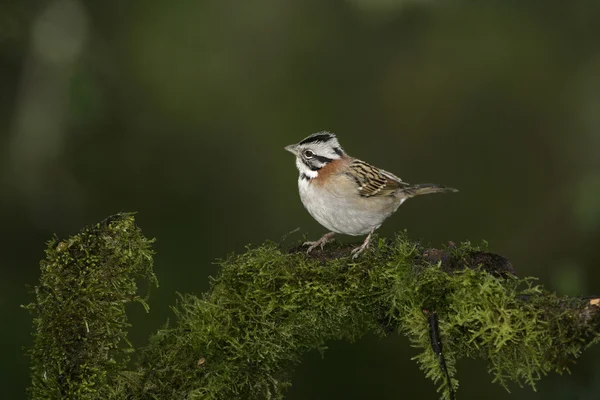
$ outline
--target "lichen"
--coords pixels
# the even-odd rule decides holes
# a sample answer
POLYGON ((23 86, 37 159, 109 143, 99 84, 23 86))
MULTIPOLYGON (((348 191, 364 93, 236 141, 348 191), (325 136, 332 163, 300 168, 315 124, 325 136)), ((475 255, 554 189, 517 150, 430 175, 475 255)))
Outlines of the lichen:
POLYGON ((310 257, 298 249, 286 251, 279 244, 268 242, 219 261, 221 267, 208 292, 199 297, 183 293, 174 307, 175 321, 154 333, 133 364, 127 368, 119 344, 127 325, 121 306, 125 299, 139 301, 129 278, 142 274, 152 281, 154 277, 148 269, 149 255, 148 242, 135 235, 98 234, 96 229, 90 247, 78 239, 76 248, 63 260, 55 243, 50 246, 47 261, 43 264, 42 285, 44 293, 63 287, 61 301, 47 295, 41 298, 38 290, 38 304, 44 304, 37 317, 36 345, 32 351, 34 383, 32 398, 49 398, 66 390, 85 390, 79 398, 93 398, 102 389, 106 399, 282 399, 291 382, 291 374, 306 352, 315 349, 324 352, 330 340, 355 340, 368 333, 379 335, 402 334, 409 337, 413 346, 421 350, 414 359, 438 387, 443 399, 448 399, 457 388, 456 363, 461 358, 482 358, 488 362, 491 379, 505 386, 510 382, 535 386, 536 381, 551 371, 561 372, 586 347, 598 341, 599 312, 582 299, 560 298, 538 285, 530 278, 516 278, 507 260, 467 243, 434 252, 400 234, 391 240, 375 239, 372 247, 357 260, 351 260, 348 247, 332 245, 310 257), (67 264, 78 271, 93 258, 102 278, 126 269, 122 276, 128 295, 120 297, 124 289, 112 290, 106 279, 92 279, 80 272, 68 273, 68 281, 60 277, 67 264), (98 305, 100 298, 120 298, 113 314, 85 311, 90 293, 103 293, 105 297, 93 297, 98 305), (91 341, 87 339, 82 319, 99 329, 117 316, 118 328, 103 331, 101 339, 91 341), (435 312, 445 363, 432 345, 430 314, 435 312), (107 262, 106 243, 114 243, 119 262, 107 262), (68 323, 52 331, 45 321, 49 315, 68 323), (61 371, 51 369, 57 365, 69 372, 70 382, 58 381, 61 371), (137 264, 122 258, 125 248, 131 249, 137 264), (83 347, 84 360, 73 357, 73 348, 83 347), (61 317, 60 309, 69 309, 69 319, 61 317), (47 379, 41 375, 50 370, 53 378, 47 379))

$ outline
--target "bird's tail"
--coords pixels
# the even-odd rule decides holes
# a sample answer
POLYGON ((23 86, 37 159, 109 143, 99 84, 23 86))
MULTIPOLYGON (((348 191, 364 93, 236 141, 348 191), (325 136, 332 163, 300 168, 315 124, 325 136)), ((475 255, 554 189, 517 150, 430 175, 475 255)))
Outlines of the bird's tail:
POLYGON ((454 188, 446 187, 442 185, 436 184, 427 183, 423 184, 410 185, 404 188, 399 191, 399 195, 400 194, 409 198, 421 195, 433 193, 443 193, 458 192, 458 190, 454 188))

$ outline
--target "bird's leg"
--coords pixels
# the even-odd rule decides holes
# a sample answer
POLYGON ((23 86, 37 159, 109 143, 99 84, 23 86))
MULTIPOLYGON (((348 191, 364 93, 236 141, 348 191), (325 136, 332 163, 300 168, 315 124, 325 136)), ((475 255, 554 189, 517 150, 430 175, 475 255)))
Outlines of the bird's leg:
POLYGON ((352 259, 356 259, 364 250, 368 248, 370 241, 372 235, 374 231, 374 229, 369 232, 362 245, 352 250, 351 255, 352 253, 352 259))
POLYGON ((323 250, 323 246, 328 242, 332 240, 332 237, 336 234, 333 232, 329 232, 322 236, 319 240, 315 241, 308 241, 304 243, 303 242, 303 246, 310 246, 307 251, 307 255, 308 254, 314 249, 318 246, 320 246, 322 251, 323 250))

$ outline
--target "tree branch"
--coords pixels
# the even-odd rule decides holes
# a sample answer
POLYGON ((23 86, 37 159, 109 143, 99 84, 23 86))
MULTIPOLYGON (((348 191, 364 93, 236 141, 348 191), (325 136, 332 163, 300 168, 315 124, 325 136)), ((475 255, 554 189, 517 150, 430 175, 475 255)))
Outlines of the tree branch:
POLYGON ((35 301, 27 307, 35 314, 36 338, 32 351, 32 399, 54 398, 55 394, 68 394, 68 398, 103 399, 281 399, 291 383, 290 374, 306 352, 315 349, 324 350, 327 340, 355 340, 368 333, 406 335, 421 352, 414 359, 438 387, 443 399, 452 399, 457 388, 456 363, 459 358, 482 358, 488 361, 493 380, 505 386, 510 381, 533 386, 540 377, 552 371, 562 372, 588 346, 600 340, 600 299, 559 297, 535 284, 532 278, 517 278, 509 260, 468 243, 452 244, 443 249, 427 249, 401 234, 390 240, 374 240, 372 248, 354 263, 348 255, 351 248, 333 245, 308 257, 300 247, 286 252, 277 244, 269 242, 223 260, 218 276, 212 280, 210 291, 202 296, 181 295, 174 310, 177 322, 156 332, 128 370, 122 347, 116 346, 126 334, 127 322, 123 307, 126 302, 144 300, 136 293, 135 279, 142 277, 154 283, 148 242, 134 225, 131 214, 120 214, 62 242, 50 241, 35 301))

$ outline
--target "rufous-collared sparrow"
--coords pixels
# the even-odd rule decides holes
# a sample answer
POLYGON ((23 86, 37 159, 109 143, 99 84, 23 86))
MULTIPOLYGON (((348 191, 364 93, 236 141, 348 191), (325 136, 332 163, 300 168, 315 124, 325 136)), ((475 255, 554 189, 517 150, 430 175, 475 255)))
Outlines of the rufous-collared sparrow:
POLYGON ((296 144, 284 147, 296 156, 296 165, 299 171, 298 185, 301 201, 313 218, 330 231, 318 240, 304 243, 309 246, 307 254, 318 246, 322 247, 337 233, 357 236, 368 234, 363 244, 352 251, 354 259, 367 248, 373 232, 407 199, 419 195, 432 193, 457 192, 457 189, 434 184, 409 184, 392 174, 346 154, 342 149, 334 133, 323 131, 311 135, 296 144))

